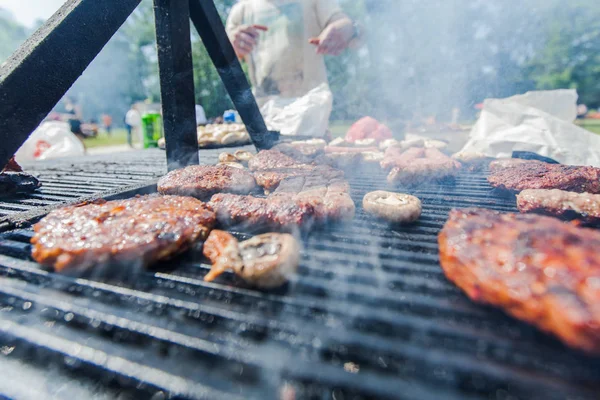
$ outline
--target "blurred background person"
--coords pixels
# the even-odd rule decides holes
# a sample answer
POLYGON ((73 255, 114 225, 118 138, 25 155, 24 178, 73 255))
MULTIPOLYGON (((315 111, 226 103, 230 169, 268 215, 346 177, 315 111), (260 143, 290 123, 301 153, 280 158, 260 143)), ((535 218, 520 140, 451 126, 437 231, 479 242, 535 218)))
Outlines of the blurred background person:
POLYGON ((339 55, 347 48, 357 42, 361 35, 360 29, 341 9, 336 0, 242 0, 234 5, 228 17, 226 29, 237 55, 247 63, 250 79, 259 107, 273 97, 295 98, 303 96, 312 89, 324 83, 328 83, 324 55, 339 55))
POLYGON ((133 143, 132 136, 135 136, 138 140, 142 141, 141 134, 141 126, 142 122, 140 113, 137 109, 135 103, 127 112, 125 116, 125 122, 127 130, 127 142, 130 147, 133 147, 133 143))

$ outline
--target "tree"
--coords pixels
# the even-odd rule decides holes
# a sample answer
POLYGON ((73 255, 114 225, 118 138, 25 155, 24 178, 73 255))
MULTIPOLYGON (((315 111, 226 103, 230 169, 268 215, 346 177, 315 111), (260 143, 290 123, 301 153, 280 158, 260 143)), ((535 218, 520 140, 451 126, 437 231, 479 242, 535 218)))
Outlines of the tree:
POLYGON ((580 102, 595 108, 600 106, 600 9, 595 3, 584 0, 572 0, 568 4, 554 0, 548 2, 543 14, 550 23, 545 26, 546 44, 529 65, 529 73, 539 89, 549 89, 570 88, 577 89, 579 96, 580 102))

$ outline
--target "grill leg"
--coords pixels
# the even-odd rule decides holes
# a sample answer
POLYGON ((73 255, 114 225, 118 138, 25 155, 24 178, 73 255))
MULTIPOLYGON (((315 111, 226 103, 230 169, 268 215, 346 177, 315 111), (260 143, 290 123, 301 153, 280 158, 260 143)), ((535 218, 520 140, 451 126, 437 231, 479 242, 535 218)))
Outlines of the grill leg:
POLYGON ((270 148, 278 139, 278 133, 268 131, 251 89, 227 35, 219 14, 212 0, 189 0, 190 14, 192 21, 202 40, 232 100, 244 123, 253 143, 258 150, 270 148))
POLYGON ((188 3, 181 0, 154 0, 154 8, 160 80, 162 109, 168 169, 171 170, 199 163, 195 108, 195 103, 188 3))

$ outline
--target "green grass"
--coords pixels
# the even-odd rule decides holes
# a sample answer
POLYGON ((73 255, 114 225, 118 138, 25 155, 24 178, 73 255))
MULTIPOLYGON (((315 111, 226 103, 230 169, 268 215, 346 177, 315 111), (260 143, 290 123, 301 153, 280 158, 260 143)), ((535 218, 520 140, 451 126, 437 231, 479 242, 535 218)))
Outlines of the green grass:
POLYGON ((113 129, 110 136, 104 131, 100 131, 96 138, 89 138, 84 140, 85 146, 88 148, 101 147, 122 145, 127 144, 127 133, 126 129, 113 129))
MULTIPOLYGON (((85 144, 87 148, 114 146, 127 144, 127 134, 126 130, 121 128, 122 129, 114 129, 111 135, 109 136, 103 131, 99 132, 96 138, 85 139, 85 144)), ((333 137, 343 137, 354 121, 332 121, 329 128, 333 137)), ((576 121, 577 125, 597 134, 600 134, 600 120, 590 119, 576 121)))
POLYGON ((600 134, 600 120, 596 119, 585 119, 583 120, 578 120, 577 119, 576 124, 588 130, 597 134, 600 134))
POLYGON ((345 135, 346 133, 351 125, 352 125, 353 121, 331 121, 330 124, 329 129, 331 132, 333 138, 346 136, 345 135))

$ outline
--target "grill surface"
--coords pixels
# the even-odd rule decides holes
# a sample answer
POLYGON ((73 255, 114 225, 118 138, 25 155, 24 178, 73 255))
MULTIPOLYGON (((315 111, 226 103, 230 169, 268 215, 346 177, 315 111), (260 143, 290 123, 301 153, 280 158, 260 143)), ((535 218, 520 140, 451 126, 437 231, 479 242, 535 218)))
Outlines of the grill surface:
MULTIPOLYGON (((55 387, 111 398, 119 392, 125 398, 181 396, 195 398, 327 398, 344 399, 367 398, 463 399, 472 398, 508 399, 529 398, 596 398, 600 384, 600 361, 565 348, 558 341, 493 309, 471 303, 442 273, 437 256, 437 235, 451 208, 476 206, 515 212, 514 198, 502 197, 487 184, 484 175, 465 173, 452 185, 427 185, 409 192, 423 199, 423 215, 416 225, 392 228, 365 215, 359 205, 354 222, 313 232, 305 238, 302 262, 297 278, 286 288, 267 294, 248 288, 230 274, 211 284, 201 280, 210 267, 195 253, 158 266, 152 271, 139 271, 124 282, 93 275, 77 278, 46 272, 29 258, 31 229, 17 229, 0 235, 0 350, 5 356, 0 363, 17 363, 24 372, 14 377, 13 387, 32 387, 28 380, 44 374, 46 363, 56 367, 50 384, 37 389, 50 393, 55 387)), ((385 176, 362 174, 351 179, 353 197, 358 206, 367 191, 386 188, 385 176)), ((153 178, 165 164, 145 168, 144 178, 153 178)), ((210 163, 219 152, 214 152, 200 159, 210 163)), ((101 185, 91 173, 90 182, 101 185)), ((81 188, 75 178, 74 190, 81 188)))

